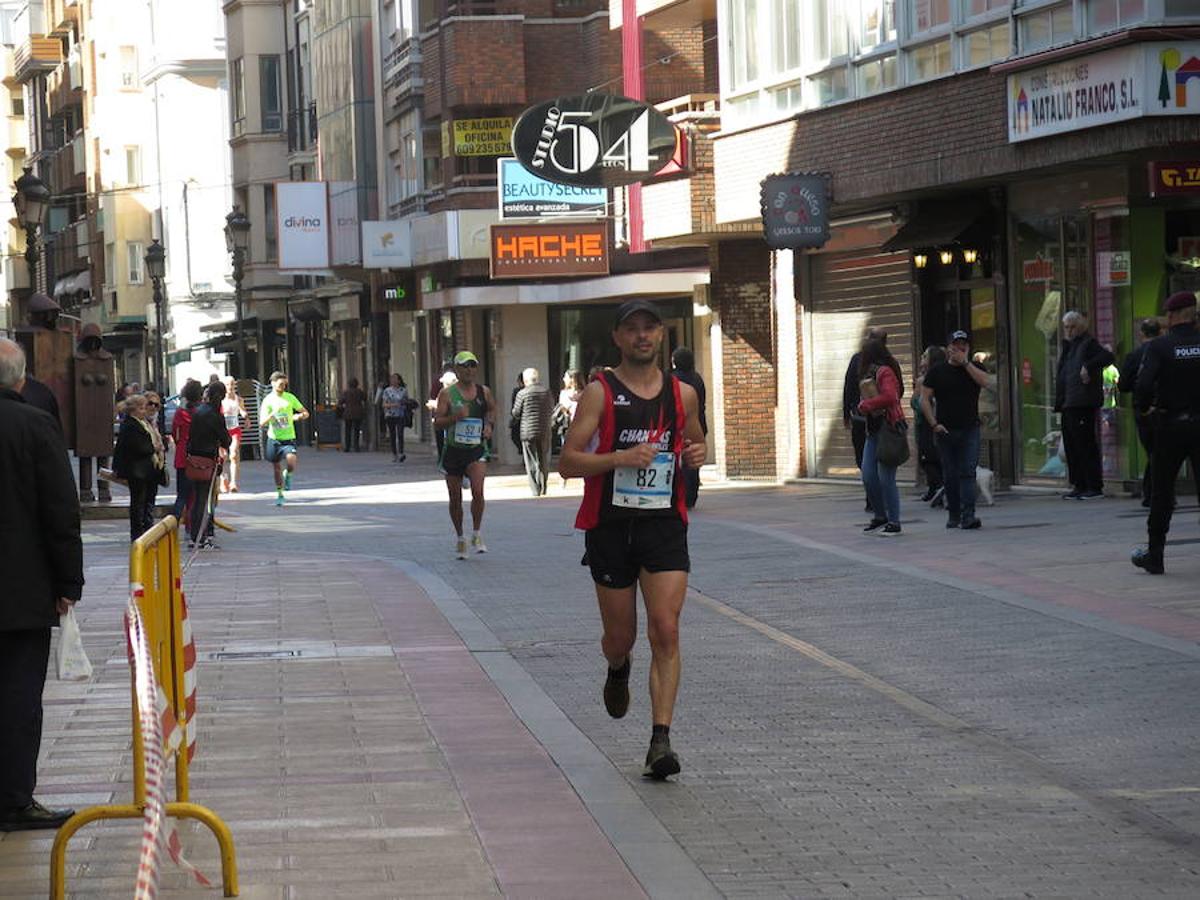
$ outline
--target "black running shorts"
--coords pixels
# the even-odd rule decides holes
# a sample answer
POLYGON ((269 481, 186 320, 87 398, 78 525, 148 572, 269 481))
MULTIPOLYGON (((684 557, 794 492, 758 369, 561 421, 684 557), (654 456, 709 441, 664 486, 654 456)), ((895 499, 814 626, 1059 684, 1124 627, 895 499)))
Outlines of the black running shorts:
POLYGON ((643 516, 600 524, 585 533, 585 555, 581 563, 589 566, 594 582, 600 586, 620 589, 629 587, 636 582, 639 572, 690 571, 690 560, 687 543, 687 526, 678 516, 643 516))
POLYGON ((441 464, 443 472, 448 476, 460 478, 466 476, 468 467, 484 458, 486 447, 482 446, 461 448, 448 445, 444 449, 441 464))

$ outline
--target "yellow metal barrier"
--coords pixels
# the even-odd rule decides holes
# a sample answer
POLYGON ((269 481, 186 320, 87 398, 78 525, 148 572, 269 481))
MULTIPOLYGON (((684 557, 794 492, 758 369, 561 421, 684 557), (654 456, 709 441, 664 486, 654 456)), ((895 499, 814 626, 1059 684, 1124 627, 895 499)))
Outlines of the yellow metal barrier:
MULTIPOLYGON (((143 591, 138 604, 150 646, 156 678, 163 689, 180 727, 187 728, 184 680, 185 664, 181 597, 180 554, 177 521, 173 516, 167 516, 131 545, 129 575, 131 586, 140 585, 143 591)), ((58 830, 52 849, 50 900, 62 900, 65 895, 66 844, 77 831, 91 822, 107 819, 142 819, 146 807, 145 750, 142 741, 136 680, 131 666, 133 757, 133 803, 89 807, 79 811, 58 830)), ((221 854, 224 897, 238 896, 236 857, 232 834, 227 825, 210 809, 189 801, 188 743, 185 738, 175 752, 176 800, 166 804, 166 815, 178 818, 192 818, 204 823, 217 839, 221 854)))

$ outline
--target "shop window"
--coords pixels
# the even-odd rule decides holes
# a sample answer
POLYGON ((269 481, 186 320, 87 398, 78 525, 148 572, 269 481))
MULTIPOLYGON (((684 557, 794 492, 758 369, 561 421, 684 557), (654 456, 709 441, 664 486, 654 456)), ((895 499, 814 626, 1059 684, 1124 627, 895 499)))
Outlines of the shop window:
POLYGON ((911 24, 911 36, 916 37, 925 33, 944 28, 950 24, 951 16, 950 0, 908 0, 909 20, 911 24))
POLYGON ((964 40, 966 50, 965 54, 967 65, 971 67, 987 65, 1006 58, 1010 52, 1010 34, 1009 25, 1007 21, 997 25, 969 33, 964 40))
MULTIPOLYGON (((1089 33, 1093 34, 1105 32, 1128 26, 1144 19, 1146 14, 1145 0, 1087 0, 1087 20, 1089 33)), ((1193 13, 1197 10, 1193 3, 1193 13)))
POLYGON ((916 82, 928 80, 950 72, 952 67, 951 62, 951 45, 949 39, 913 48, 908 55, 910 77, 912 81, 916 82))
POLYGON ((897 84, 897 61, 896 56, 892 55, 863 64, 856 67, 856 72, 859 96, 868 96, 894 88, 897 84))
POLYGON ((1070 42, 1074 36, 1073 12, 1070 5, 1063 5, 1023 15, 1019 18, 1019 52, 1029 53, 1070 42))
POLYGON ((895 0, 862 0, 860 9, 858 34, 859 50, 867 51, 879 45, 895 42, 897 38, 895 18, 895 0))
POLYGON ((814 105, 823 105, 847 99, 849 95, 848 77, 846 68, 842 67, 818 74, 809 79, 811 95, 814 105))

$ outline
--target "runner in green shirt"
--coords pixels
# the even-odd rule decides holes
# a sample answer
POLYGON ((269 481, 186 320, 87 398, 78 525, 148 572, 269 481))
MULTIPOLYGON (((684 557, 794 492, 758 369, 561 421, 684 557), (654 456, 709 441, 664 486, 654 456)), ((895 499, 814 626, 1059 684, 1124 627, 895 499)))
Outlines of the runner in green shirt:
POLYGON ((459 559, 467 559, 467 546, 463 533, 462 481, 464 477, 469 479, 472 494, 471 509, 473 524, 472 548, 478 553, 488 552, 480 533, 484 509, 484 483, 489 444, 495 424, 495 403, 489 388, 476 382, 479 361, 471 351, 461 351, 453 358, 458 382, 443 389, 438 394, 434 415, 434 426, 446 430, 445 445, 440 463, 448 486, 450 518, 457 534, 456 554, 459 559))
POLYGON ((259 426, 267 432, 265 458, 273 464, 275 482, 277 490, 276 506, 284 506, 284 490, 290 490, 292 478, 297 463, 296 436, 294 422, 309 418, 309 413, 295 396, 287 391, 288 379, 284 372, 276 371, 271 376, 272 392, 264 398, 259 410, 259 426))

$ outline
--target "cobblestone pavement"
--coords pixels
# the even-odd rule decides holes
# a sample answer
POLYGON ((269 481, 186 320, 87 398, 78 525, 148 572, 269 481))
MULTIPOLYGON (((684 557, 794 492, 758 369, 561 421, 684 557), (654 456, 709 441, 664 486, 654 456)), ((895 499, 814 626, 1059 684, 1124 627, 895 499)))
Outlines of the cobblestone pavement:
MULTIPOLYGON (((471 733, 490 719, 481 712, 456 733, 454 705, 431 707, 441 675, 418 659, 465 661, 449 649, 460 637, 493 680, 497 710, 522 717, 527 743, 500 729, 516 754, 549 754, 608 839, 586 845, 619 853, 628 867, 606 866, 607 896, 627 896, 640 886, 652 896, 696 896, 670 887, 665 865, 730 897, 1193 897, 1200 894, 1200 787, 1195 778, 1200 719, 1192 701, 1200 687, 1200 573, 1195 506, 1181 508, 1163 579, 1150 579, 1128 566, 1127 550, 1141 540, 1143 523, 1132 500, 1078 505, 1040 496, 1001 496, 978 533, 945 532, 939 513, 907 504, 905 534, 894 541, 861 535, 861 494, 851 487, 816 485, 705 490, 691 530, 694 590, 684 614, 684 679, 672 734, 685 770, 673 784, 646 783, 638 775, 649 732, 645 639, 635 653, 635 698, 628 718, 614 723, 599 702, 598 616, 572 521, 578 484, 533 501, 516 475, 493 479, 484 531, 492 553, 456 562, 441 487, 425 455, 414 451, 402 474, 378 455, 304 454, 292 504, 274 510, 263 465, 247 465, 246 493, 226 501, 222 514, 240 529, 189 573, 201 648, 277 637, 383 648, 386 658, 247 665, 202 663, 201 684, 212 710, 201 726, 212 805, 256 826, 230 822, 265 896, 405 896, 406 867, 420 867, 413 883, 430 888, 440 867, 454 874, 445 894, 569 896, 561 881, 532 886, 504 868, 520 854, 504 843, 483 799, 509 772, 469 783, 486 758, 469 753, 471 733), (343 817, 324 887, 267 872, 312 869, 317 847, 271 822, 302 815, 343 817), (378 770, 384 746, 397 784, 301 784, 303 754, 312 749, 316 774, 328 772, 347 732, 356 735, 346 771, 378 770), (272 698, 271 751, 248 758, 234 749, 246 721, 238 704, 259 692, 272 698), (640 853, 629 822, 660 826, 681 854, 640 853), (237 604, 215 595, 219 570, 237 581, 237 604), (415 782, 428 806, 396 808, 415 782), (425 839, 388 829, 443 828, 425 839), (614 810, 605 800, 624 791, 635 800, 614 810), (406 633, 436 635, 406 651, 406 633), (589 748, 604 766, 580 767, 589 748)), ((110 680, 85 688, 54 686, 54 700, 86 699, 76 720, 56 726, 47 752, 55 801, 84 802, 96 793, 96 773, 121 756, 120 665, 110 680), (89 750, 76 750, 68 735, 87 733, 89 750)), ((121 523, 89 525, 90 591, 118 588, 121 523)), ((103 833, 79 853, 86 890, 108 890, 103 859, 103 833)), ((43 844, 0 839, 0 876, 45 855, 43 844)), ((539 817, 575 808, 550 790, 539 817)), ((89 642, 116 639, 89 629, 89 642)))

